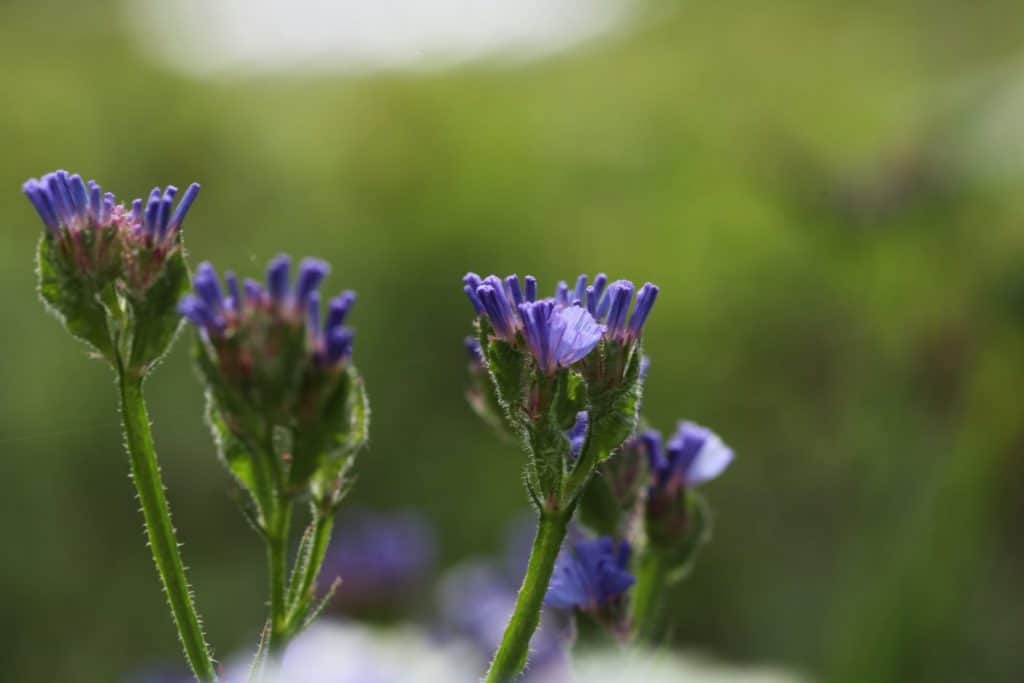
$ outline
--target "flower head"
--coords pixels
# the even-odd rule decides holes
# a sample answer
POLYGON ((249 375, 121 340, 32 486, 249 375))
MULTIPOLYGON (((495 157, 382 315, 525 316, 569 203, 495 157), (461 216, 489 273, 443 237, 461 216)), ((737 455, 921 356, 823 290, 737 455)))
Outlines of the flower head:
POLYGON ((537 301, 536 279, 526 275, 523 287, 517 275, 509 275, 503 280, 494 274, 482 279, 474 272, 464 276, 464 290, 478 315, 487 318, 496 337, 511 344, 517 344, 522 337, 542 373, 550 375, 560 368, 568 367, 585 357, 600 341, 605 330, 582 305, 569 305, 567 295, 537 301))
MULTIPOLYGON (((240 285, 235 274, 227 272, 222 283, 212 265, 203 262, 197 269, 193 282, 195 291, 180 300, 179 313, 196 327, 198 339, 196 362, 212 398, 210 422, 222 450, 230 435, 241 443, 248 457, 268 457, 282 470, 273 485, 286 488, 278 493, 289 496, 307 490, 320 505, 335 506, 348 489, 351 460, 367 439, 368 409, 362 381, 351 362, 353 331, 344 324, 356 295, 347 291, 330 301, 322 320, 319 287, 330 268, 318 259, 303 259, 294 282, 290 276, 291 261, 286 255, 272 258, 267 270, 266 287, 251 279, 240 285), (276 443, 266 443, 267 425, 286 435, 287 453, 279 452, 276 443)), ((253 493, 253 481, 241 482, 253 493)))
POLYGON ((289 273, 291 261, 285 254, 273 258, 267 268, 266 288, 254 280, 245 280, 243 292, 234 273, 225 272, 226 292, 213 266, 208 261, 200 264, 193 279, 194 293, 181 299, 179 310, 215 348, 236 354, 226 366, 245 373, 255 362, 268 361, 281 351, 280 344, 287 330, 304 329, 308 356, 320 368, 338 367, 351 355, 354 332, 343 324, 356 297, 352 291, 346 291, 329 301, 325 318, 321 324, 319 285, 329 272, 329 266, 324 261, 308 258, 301 262, 294 287, 290 285, 289 273))
POLYGON ((625 540, 617 544, 608 536, 594 539, 579 541, 564 549, 558 558, 544 603, 556 609, 575 609, 596 615, 604 608, 613 606, 635 582, 635 578, 628 570, 632 547, 625 540))
POLYGON ((90 279, 99 286, 118 277, 129 291, 142 294, 162 272, 167 255, 179 245, 178 234, 185 216, 199 192, 199 184, 193 183, 188 188, 175 209, 173 203, 177 193, 177 187, 154 188, 144 207, 141 199, 134 200, 129 208, 117 203, 114 194, 106 192, 93 179, 86 182, 78 175, 59 170, 37 179, 29 179, 23 186, 23 191, 42 218, 48 236, 55 241, 61 254, 78 275, 90 279))
POLYGON ((691 488, 717 477, 729 466, 734 456, 733 451, 724 444, 720 438, 709 429, 688 421, 682 421, 673 435, 667 442, 663 454, 659 434, 651 429, 640 436, 647 453, 652 475, 652 487, 660 493, 672 493, 683 488, 691 488))

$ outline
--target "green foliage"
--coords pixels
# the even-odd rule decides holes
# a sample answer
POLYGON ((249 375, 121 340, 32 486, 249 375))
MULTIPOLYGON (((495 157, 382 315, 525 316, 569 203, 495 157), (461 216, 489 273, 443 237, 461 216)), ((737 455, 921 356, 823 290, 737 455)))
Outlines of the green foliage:
POLYGON ((189 273, 182 250, 177 248, 169 256, 155 280, 144 293, 129 292, 126 296, 128 319, 128 329, 132 331, 130 342, 130 367, 144 375, 169 349, 181 325, 181 317, 177 310, 177 305, 183 295, 188 292, 190 285, 189 273))
POLYGON ((39 239, 37 250, 38 289, 41 297, 48 307, 63 324, 69 333, 88 344, 93 350, 112 364, 116 362, 107 322, 107 313, 94 286, 78 277, 59 253, 53 240, 45 235, 39 239))

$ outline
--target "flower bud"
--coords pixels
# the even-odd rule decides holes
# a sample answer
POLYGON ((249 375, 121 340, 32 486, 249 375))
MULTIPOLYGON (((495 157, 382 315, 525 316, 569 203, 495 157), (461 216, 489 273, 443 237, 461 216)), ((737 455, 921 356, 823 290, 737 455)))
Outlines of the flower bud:
POLYGON ((166 352, 181 322, 174 308, 178 299, 189 283, 181 246, 180 227, 200 188, 193 183, 172 212, 177 188, 154 189, 144 210, 138 198, 129 210, 92 180, 85 183, 79 175, 60 170, 26 182, 22 189, 42 219, 46 229, 38 250, 40 290, 45 301, 60 317, 69 331, 95 348, 110 362, 136 374, 144 374, 166 352))
POLYGON ((670 551, 689 546, 695 546, 702 542, 708 522, 701 501, 694 491, 695 487, 719 476, 733 460, 733 452, 710 430, 690 422, 680 422, 676 432, 668 441, 663 452, 660 440, 650 433, 645 445, 651 473, 645 503, 645 523, 648 540, 655 549, 670 551))
POLYGON ((211 264, 201 263, 193 280, 194 293, 181 299, 178 311, 198 329, 197 364, 210 393, 213 427, 228 431, 244 452, 235 456, 251 461, 252 475, 238 475, 245 469, 231 462, 224 448, 225 433, 218 435, 227 464, 260 505, 269 504, 264 498, 310 493, 317 502, 332 507, 344 492, 350 458, 365 443, 368 411, 361 379, 350 362, 354 332, 344 324, 356 295, 347 291, 329 302, 322 325, 318 287, 330 269, 324 261, 306 258, 300 265, 294 288, 290 283, 290 258, 281 254, 268 265, 265 288, 256 281, 246 279, 243 290, 233 272, 225 273, 225 290, 211 264), (256 481, 262 468, 271 475, 271 487, 256 481))

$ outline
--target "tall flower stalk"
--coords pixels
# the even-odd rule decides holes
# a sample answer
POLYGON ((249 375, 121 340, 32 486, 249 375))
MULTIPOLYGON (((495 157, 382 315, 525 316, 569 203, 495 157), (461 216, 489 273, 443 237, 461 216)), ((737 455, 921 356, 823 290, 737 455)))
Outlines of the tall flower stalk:
POLYGON ((523 473, 528 495, 538 514, 538 526, 527 569, 514 609, 487 676, 487 681, 510 681, 525 667, 530 639, 537 626, 556 561, 581 494, 598 464, 609 457, 636 428, 643 379, 640 334, 659 290, 649 283, 642 288, 630 313, 635 288, 629 281, 617 281, 608 286, 606 277, 599 274, 589 286, 587 276, 579 276, 574 290, 560 282, 554 297, 538 300, 536 280, 529 275, 521 281, 517 276, 481 278, 472 272, 464 278, 464 289, 477 315, 476 323, 478 348, 471 348, 471 399, 476 411, 519 441, 529 457, 523 473), (481 382, 481 368, 486 368, 487 383, 481 382))
POLYGON ((148 542, 188 662, 198 681, 216 681, 216 671, 188 583, 159 468, 143 393, 143 382, 172 343, 180 322, 174 306, 189 284, 181 237, 181 224, 200 188, 197 184, 190 185, 175 208, 176 187, 154 188, 146 202, 136 198, 129 208, 117 203, 113 193, 103 193, 99 184, 61 170, 26 182, 22 189, 46 225, 38 249, 39 290, 43 301, 70 333, 87 344, 96 355, 104 359, 116 372, 124 432, 133 480, 142 509, 148 542))
POLYGON ((367 441, 368 405, 362 380, 351 361, 354 333, 345 323, 356 295, 346 291, 329 302, 323 315, 318 288, 330 270, 325 261, 303 259, 293 284, 290 277, 291 259, 281 254, 268 264, 265 286, 254 280, 239 281, 231 271, 225 274, 223 287, 211 263, 199 264, 194 280, 194 293, 182 298, 178 311, 196 327, 195 360, 207 392, 208 418, 224 464, 245 493, 242 509, 266 545, 269 589, 268 652, 276 653, 319 612, 314 595, 316 580, 329 543, 336 508, 351 485, 353 458, 367 441), (295 562, 289 571, 288 558, 294 508, 299 501, 309 505, 310 523, 300 542, 295 562))

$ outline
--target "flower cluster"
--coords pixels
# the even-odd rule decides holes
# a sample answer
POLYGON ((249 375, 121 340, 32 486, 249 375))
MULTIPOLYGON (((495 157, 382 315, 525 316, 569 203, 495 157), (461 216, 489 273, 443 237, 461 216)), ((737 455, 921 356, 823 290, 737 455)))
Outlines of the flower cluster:
POLYGON ((558 558, 544 603, 553 608, 567 610, 579 610, 610 626, 617 625, 623 616, 622 606, 624 593, 636 582, 629 570, 632 548, 627 541, 616 542, 608 536, 577 541, 564 548, 558 558))
POLYGON ((235 273, 225 272, 226 294, 222 288, 214 267, 208 261, 200 264, 194 277, 195 294, 184 297, 179 304, 179 311, 200 330, 206 340, 216 348, 223 367, 244 376, 251 373, 256 365, 267 361, 280 352, 280 339, 295 329, 305 328, 309 358, 318 368, 336 368, 348 359, 352 350, 354 332, 344 324, 355 299, 354 292, 346 291, 329 301, 325 318, 321 324, 321 305, 318 287, 329 272, 329 265, 318 259, 306 258, 300 264, 294 289, 289 286, 290 257, 279 254, 267 267, 266 286, 247 278, 241 288, 235 273))
POLYGON ((23 186, 23 191, 37 211, 45 224, 47 236, 55 241, 67 265, 80 277, 100 287, 120 276, 128 290, 142 293, 157 279, 167 255, 179 245, 178 235, 184 219, 199 191, 199 184, 193 183, 187 188, 176 208, 173 203, 178 191, 174 186, 153 189, 145 205, 141 199, 135 199, 129 208, 117 203, 114 194, 102 191, 101 186, 93 180, 85 182, 80 175, 58 170, 39 179, 30 179, 23 186))
POLYGON ((608 284, 607 276, 599 273, 588 286, 588 276, 580 274, 574 289, 570 291, 566 282, 558 282, 554 297, 537 300, 537 280, 532 276, 526 276, 522 285, 517 274, 509 275, 503 280, 494 274, 483 278, 473 272, 463 278, 465 292, 478 316, 486 316, 496 337, 511 344, 516 344, 521 335, 541 370, 550 375, 559 368, 567 368, 589 355, 602 339, 622 345, 634 344, 639 338, 659 291, 655 285, 646 282, 637 295, 632 314, 628 315, 634 292, 634 284, 627 280, 618 280, 608 284))
MULTIPOLYGON (((241 283, 231 271, 225 274, 223 287, 212 265, 203 262, 196 270, 193 292, 180 300, 179 311, 198 331, 197 362, 210 393, 213 425, 224 452, 226 432, 242 444, 243 451, 281 473, 272 480, 286 482, 287 489, 276 494, 286 497, 314 486, 313 497, 330 507, 340 499, 346 460, 365 442, 366 410, 362 382, 351 363, 354 333, 345 323, 356 296, 348 290, 328 302, 326 315, 322 319, 319 287, 330 270, 326 263, 317 259, 302 260, 293 285, 290 278, 291 259, 281 254, 268 263, 265 286, 250 278, 241 283), (288 437, 280 447, 275 434, 282 429, 288 437)), ((259 488, 259 482, 241 481, 251 492, 259 488)))
POLYGON ((176 187, 154 188, 147 203, 137 198, 128 208, 94 182, 61 170, 24 182, 23 191, 44 222, 45 231, 38 248, 39 293, 71 334, 86 342, 112 365, 139 377, 145 375, 168 348, 181 323, 176 311, 177 300, 188 285, 188 272, 181 247, 181 225, 199 191, 199 184, 190 185, 175 208, 176 187))
POLYGON ((537 280, 532 276, 483 277, 469 272, 463 279, 463 289, 477 315, 477 338, 471 350, 469 401, 480 415, 518 437, 533 457, 527 468, 527 482, 536 503, 552 509, 564 508, 578 495, 594 467, 618 448, 636 427, 643 379, 643 355, 639 350, 641 334, 659 290, 648 282, 635 297, 634 284, 625 280, 610 281, 601 273, 590 283, 587 275, 580 275, 573 290, 560 281, 552 297, 539 298, 537 280))

